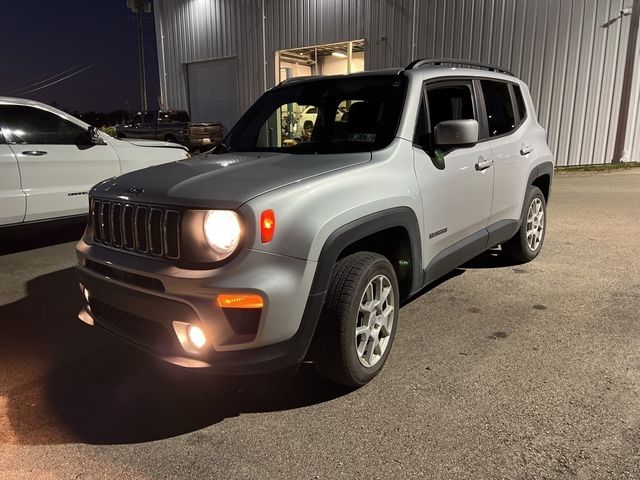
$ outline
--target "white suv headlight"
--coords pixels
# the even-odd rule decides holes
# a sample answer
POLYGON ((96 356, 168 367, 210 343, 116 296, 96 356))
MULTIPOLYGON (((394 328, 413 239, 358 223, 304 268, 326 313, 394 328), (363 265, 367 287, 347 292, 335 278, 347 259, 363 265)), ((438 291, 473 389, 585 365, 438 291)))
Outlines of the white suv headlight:
POLYGON ((212 210, 207 212, 204 219, 204 233, 207 242, 214 252, 219 255, 221 260, 232 254, 238 246, 241 236, 241 228, 240 219, 237 213, 229 210, 212 210))

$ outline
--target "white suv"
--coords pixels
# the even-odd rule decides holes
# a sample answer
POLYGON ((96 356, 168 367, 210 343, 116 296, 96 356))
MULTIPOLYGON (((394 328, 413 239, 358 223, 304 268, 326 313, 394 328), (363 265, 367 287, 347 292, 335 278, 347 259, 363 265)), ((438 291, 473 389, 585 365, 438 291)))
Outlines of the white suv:
POLYGON ((0 97, 0 230, 31 223, 87 215, 87 193, 93 185, 105 179, 148 166, 189 158, 186 148, 175 144, 154 141, 114 139, 67 113, 38 102, 24 99, 0 97))
POLYGON ((81 289, 87 302, 79 318, 177 365, 227 374, 254 373, 295 368, 308 357, 325 377, 350 386, 363 385, 378 373, 388 357, 399 323, 399 305, 448 272, 488 249, 501 244, 503 253, 518 262, 530 261, 540 253, 545 232, 546 208, 553 172, 553 159, 524 82, 495 67, 473 64, 473 68, 447 68, 442 64, 462 64, 460 60, 416 61, 406 68, 350 75, 287 80, 264 94, 241 118, 216 151, 187 160, 127 174, 96 186, 91 192, 91 220, 77 248, 81 289), (290 143, 281 121, 294 105, 317 108, 317 119, 308 137, 299 143, 290 143), (336 118, 341 105, 348 105, 348 111, 336 118))

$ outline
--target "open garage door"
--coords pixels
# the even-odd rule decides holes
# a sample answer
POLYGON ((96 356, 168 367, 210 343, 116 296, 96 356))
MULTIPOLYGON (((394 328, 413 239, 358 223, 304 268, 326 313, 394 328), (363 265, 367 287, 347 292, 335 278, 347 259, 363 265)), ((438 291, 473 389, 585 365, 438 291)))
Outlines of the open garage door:
POLYGON ((199 62, 187 64, 189 103, 191 119, 195 122, 206 122, 217 121, 222 123, 227 133, 239 118, 238 93, 237 87, 238 81, 237 58, 226 58, 199 62))

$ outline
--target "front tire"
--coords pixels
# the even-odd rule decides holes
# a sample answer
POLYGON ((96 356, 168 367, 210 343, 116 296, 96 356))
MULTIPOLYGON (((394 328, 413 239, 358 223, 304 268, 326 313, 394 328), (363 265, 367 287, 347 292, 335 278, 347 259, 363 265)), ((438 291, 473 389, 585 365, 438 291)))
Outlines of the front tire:
POLYGON ((502 245, 502 250, 512 259, 518 262, 524 263, 529 262, 536 258, 541 251, 546 231, 546 200, 541 190, 536 186, 529 187, 525 201, 525 207, 521 221, 521 226, 517 233, 508 241, 502 245))
POLYGON ((399 304, 399 291, 395 271, 387 259, 379 254, 367 252, 358 252, 342 259, 335 265, 326 298, 312 346, 312 356, 317 371, 323 376, 331 381, 352 387, 358 387, 367 383, 379 373, 388 357, 396 333, 399 304))

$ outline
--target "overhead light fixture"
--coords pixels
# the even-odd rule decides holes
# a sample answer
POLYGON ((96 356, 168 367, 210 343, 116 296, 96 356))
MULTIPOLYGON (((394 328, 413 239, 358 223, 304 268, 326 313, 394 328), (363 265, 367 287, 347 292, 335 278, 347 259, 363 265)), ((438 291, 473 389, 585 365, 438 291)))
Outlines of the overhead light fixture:
POLYGON ((334 56, 342 58, 346 58, 348 56, 345 52, 341 51, 333 51, 331 55, 334 56))

